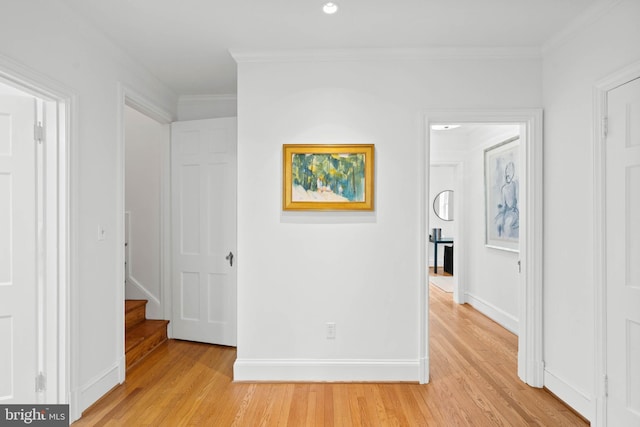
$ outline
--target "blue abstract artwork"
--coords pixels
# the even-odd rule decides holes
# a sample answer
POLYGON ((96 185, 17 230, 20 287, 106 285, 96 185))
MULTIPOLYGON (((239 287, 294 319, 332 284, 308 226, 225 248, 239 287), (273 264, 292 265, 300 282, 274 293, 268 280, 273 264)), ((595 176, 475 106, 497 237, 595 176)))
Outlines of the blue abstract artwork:
POLYGON ((519 197, 519 172, 520 167, 519 158, 519 138, 515 137, 494 146, 485 150, 485 189, 486 211, 486 244, 491 247, 513 251, 519 251, 519 228, 520 224, 519 197))

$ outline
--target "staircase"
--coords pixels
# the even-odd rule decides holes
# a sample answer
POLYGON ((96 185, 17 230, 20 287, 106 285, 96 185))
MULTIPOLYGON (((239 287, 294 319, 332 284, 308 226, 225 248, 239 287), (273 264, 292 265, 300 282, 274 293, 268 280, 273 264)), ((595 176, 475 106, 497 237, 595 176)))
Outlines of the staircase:
POLYGON ((146 308, 147 300, 125 300, 125 344, 126 368, 128 369, 153 351, 154 349, 167 340, 167 326, 170 321, 164 320, 154 320, 146 319, 146 308))

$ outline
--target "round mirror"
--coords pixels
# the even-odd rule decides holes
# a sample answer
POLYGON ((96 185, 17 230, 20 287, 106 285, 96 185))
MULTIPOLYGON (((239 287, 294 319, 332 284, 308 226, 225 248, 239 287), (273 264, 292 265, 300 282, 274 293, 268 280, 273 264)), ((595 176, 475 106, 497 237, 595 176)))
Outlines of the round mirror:
POLYGON ((446 190, 439 193, 435 198, 433 204, 433 208, 436 215, 441 219, 447 221, 451 221, 454 219, 453 212, 453 190, 446 190))

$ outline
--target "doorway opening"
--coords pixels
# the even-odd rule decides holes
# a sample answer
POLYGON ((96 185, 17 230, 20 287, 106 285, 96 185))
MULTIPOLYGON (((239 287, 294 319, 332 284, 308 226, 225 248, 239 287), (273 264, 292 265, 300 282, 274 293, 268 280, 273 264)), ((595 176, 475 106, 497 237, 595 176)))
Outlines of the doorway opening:
POLYGON ((147 317, 153 319, 165 319, 163 300, 162 274, 163 270, 162 243, 164 215, 163 202, 163 185, 164 175, 169 172, 163 168, 165 152, 169 144, 169 127, 125 104, 125 294, 126 299, 147 300, 146 311, 147 317))
MULTIPOLYGON (((447 125, 452 123, 467 125, 506 125, 520 136, 517 151, 520 158, 519 237, 518 254, 504 252, 499 258, 509 257, 514 270, 517 284, 513 290, 515 301, 511 301, 511 305, 517 307, 518 318, 515 323, 507 315, 503 318, 518 334, 518 377, 531 386, 539 387, 543 386, 542 340, 542 156, 542 113, 538 110, 521 111, 431 112, 426 115, 423 172, 422 239, 421 302, 421 382, 429 382, 429 248, 434 245, 432 228, 429 221, 434 201, 429 193, 432 160, 435 168, 445 165, 455 165, 456 172, 467 176, 472 172, 480 173, 482 177, 472 182, 481 189, 467 189, 460 177, 456 179, 457 191, 453 192, 454 214, 464 215, 475 205, 481 206, 480 216, 473 221, 465 220, 452 228, 455 302, 464 303, 475 296, 468 287, 467 273, 470 268, 470 244, 480 236, 482 247, 493 242, 484 240, 485 229, 489 223, 485 209, 485 149, 496 148, 511 141, 507 138, 500 140, 504 135, 498 135, 495 140, 488 139, 487 147, 482 147, 474 162, 469 163, 456 158, 452 153, 456 148, 450 147, 448 154, 435 154, 431 147, 439 143, 431 130, 431 125, 447 125), (482 227, 481 231, 476 230, 478 225, 482 227)), ((474 304, 482 304, 482 298, 475 297, 474 304)))
POLYGON ((429 263, 430 267, 429 282, 451 294, 457 304, 467 303, 518 336, 519 242, 519 192, 521 171, 519 161, 520 125, 478 124, 431 126, 429 197, 429 263))
MULTIPOLYGON (((429 236, 428 249, 428 282, 451 296, 455 302, 462 303, 459 281, 460 243, 458 238, 464 211, 460 209, 460 202, 459 197, 461 193, 463 172, 463 162, 455 159, 440 160, 436 161, 432 160, 430 167, 429 192, 427 197, 430 204, 427 228, 429 236)), ((434 151, 432 146, 432 155, 434 151)))
POLYGON ((69 309, 70 282, 69 253, 69 207, 68 150, 69 116, 71 97, 58 90, 27 77, 30 72, 10 64, 0 70, 0 198, 4 208, 0 215, 0 340, 4 343, 0 352, 0 398, 4 403, 67 404, 72 368, 69 362, 71 313, 69 309))
POLYGON ((160 319, 167 319, 170 312, 169 300, 165 298, 170 276, 169 179, 170 127, 172 116, 128 87, 119 85, 119 117, 120 137, 118 141, 118 185, 119 193, 117 234, 119 255, 118 275, 121 279, 120 295, 116 298, 120 337, 117 341, 123 345, 117 352, 122 355, 119 370, 119 381, 124 382, 126 369, 146 354, 171 333, 170 327, 160 319), (144 332, 141 336, 134 330, 137 325, 144 332), (125 303, 125 299, 136 300, 134 304, 125 303), (132 331, 136 339, 126 339, 132 331), (126 310, 130 311, 130 316, 125 316, 126 310))

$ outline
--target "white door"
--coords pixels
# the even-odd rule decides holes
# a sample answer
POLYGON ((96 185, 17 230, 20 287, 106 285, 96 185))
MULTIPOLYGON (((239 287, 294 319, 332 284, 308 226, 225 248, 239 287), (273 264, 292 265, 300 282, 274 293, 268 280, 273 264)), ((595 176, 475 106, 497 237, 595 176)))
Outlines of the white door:
POLYGON ((235 118, 225 118, 177 122, 173 123, 171 132, 172 226, 173 269, 172 278, 172 338, 232 346, 236 345, 236 147, 237 134, 235 118))
POLYGON ((36 264, 36 144, 34 140, 35 108, 35 98, 26 96, 0 95, 0 376, 0 403, 36 403, 35 383, 37 364, 36 308, 37 304, 36 283, 37 279, 36 264))
POLYGON ((606 143, 606 236, 607 362, 608 387, 607 422, 608 426, 640 426, 640 78, 609 91, 607 98, 608 106, 608 133, 606 143))

